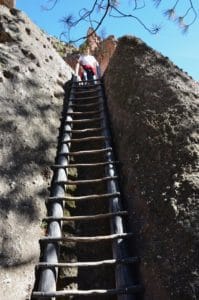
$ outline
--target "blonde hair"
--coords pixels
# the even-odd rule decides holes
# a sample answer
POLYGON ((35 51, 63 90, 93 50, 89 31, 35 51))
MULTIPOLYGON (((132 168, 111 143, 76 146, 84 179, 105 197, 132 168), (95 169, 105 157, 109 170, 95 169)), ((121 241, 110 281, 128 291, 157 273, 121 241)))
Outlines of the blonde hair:
POLYGON ((90 51, 89 46, 87 42, 88 41, 84 42, 84 43, 80 45, 79 50, 81 54, 86 54, 89 49, 89 53, 90 51))
POLYGON ((83 49, 82 54, 90 54, 90 49, 91 48, 87 47, 83 49))

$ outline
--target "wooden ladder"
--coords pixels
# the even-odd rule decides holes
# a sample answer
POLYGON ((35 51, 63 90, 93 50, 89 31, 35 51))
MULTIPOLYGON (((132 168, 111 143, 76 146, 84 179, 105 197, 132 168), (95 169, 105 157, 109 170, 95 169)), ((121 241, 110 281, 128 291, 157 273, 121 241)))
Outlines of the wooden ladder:
POLYGON ((125 219, 128 215, 127 211, 123 209, 116 168, 118 163, 115 159, 113 151, 106 106, 106 99, 104 94, 102 82, 99 80, 87 82, 77 82, 73 81, 68 101, 67 110, 63 115, 56 164, 52 166, 54 173, 50 196, 47 203, 48 215, 44 220, 47 224, 47 235, 40 240, 41 246, 41 262, 36 265, 36 280, 35 287, 32 293, 32 299, 78 299, 84 297, 92 296, 96 299, 107 299, 134 300, 143 289, 137 282, 135 269, 139 259, 135 256, 129 255, 127 247, 127 239, 133 239, 134 235, 130 232, 126 232, 125 219), (97 281, 93 288, 80 289, 83 283, 78 284, 76 289, 68 286, 58 290, 60 269, 67 268, 85 269, 83 279, 89 275, 90 282, 95 275, 92 269, 103 267, 104 272, 99 272, 99 283, 102 276, 105 283, 110 281, 106 278, 106 271, 111 266, 115 278, 113 286, 100 288, 97 281), (80 243, 80 251, 77 255, 77 260, 67 261, 60 260, 60 247, 72 244, 77 249, 80 243), (77 234, 79 229, 70 234, 63 231, 64 224, 71 224, 75 226, 78 222, 81 234, 77 234), (78 175, 75 179, 70 176, 70 169, 76 170, 78 175), (97 259, 88 254, 97 248, 98 255, 97 259), (74 192, 69 194, 70 187, 76 188, 74 192), (64 212, 67 207, 70 213, 66 216, 64 212), (110 247, 111 251, 101 249, 110 247), (112 256, 104 258, 106 253, 112 256))

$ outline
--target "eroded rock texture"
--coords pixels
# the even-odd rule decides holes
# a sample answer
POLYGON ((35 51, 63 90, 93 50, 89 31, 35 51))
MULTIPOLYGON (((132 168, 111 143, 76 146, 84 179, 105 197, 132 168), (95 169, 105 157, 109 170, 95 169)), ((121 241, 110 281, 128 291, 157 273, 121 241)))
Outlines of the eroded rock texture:
POLYGON ((93 30, 92 28, 89 28, 87 33, 88 37, 87 39, 87 43, 90 49, 90 52, 95 56, 99 63, 100 64, 101 74, 103 74, 106 69, 113 54, 116 48, 117 44, 117 40, 114 35, 111 35, 106 38, 103 39, 98 36, 93 30))
POLYGON ((14 8, 16 4, 16 1, 14 0, 0 0, 0 5, 4 5, 10 8, 14 8))
POLYGON ((56 152, 58 129, 60 125, 59 119, 63 108, 64 83, 71 79, 72 70, 61 58, 52 46, 50 40, 21 12, 15 9, 10 10, 4 6, 0 6, 0 128, 1 132, 0 139, 0 158, 1 164, 0 173, 1 177, 0 186, 0 229, 1 233, 0 242, 0 261, 2 268, 0 272, 0 300, 26 299, 34 280, 34 263, 38 260, 40 251, 38 240, 43 233, 40 224, 41 218, 45 216, 45 201, 48 194, 47 190, 51 179, 51 172, 49 166, 54 163, 56 152))
POLYGON ((186 74, 165 57, 156 52, 141 41, 133 37, 121 38, 105 75, 105 84, 117 153, 122 163, 121 175, 126 201, 130 214, 130 228, 138 234, 132 246, 141 257, 140 276, 146 290, 144 299, 165 300, 171 299, 180 300, 199 299, 198 251, 199 233, 198 212, 199 214, 198 191, 199 178, 198 167, 198 120, 199 86, 186 74))

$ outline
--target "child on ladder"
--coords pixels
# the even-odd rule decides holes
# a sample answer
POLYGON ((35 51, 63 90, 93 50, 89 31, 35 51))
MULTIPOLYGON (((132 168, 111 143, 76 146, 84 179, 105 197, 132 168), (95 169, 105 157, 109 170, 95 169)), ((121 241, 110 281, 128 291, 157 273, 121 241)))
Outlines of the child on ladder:
POLYGON ((90 49, 87 47, 79 57, 76 66, 75 73, 78 78, 79 74, 82 81, 93 80, 100 78, 99 65, 98 61, 95 58, 95 57, 90 54, 90 49))

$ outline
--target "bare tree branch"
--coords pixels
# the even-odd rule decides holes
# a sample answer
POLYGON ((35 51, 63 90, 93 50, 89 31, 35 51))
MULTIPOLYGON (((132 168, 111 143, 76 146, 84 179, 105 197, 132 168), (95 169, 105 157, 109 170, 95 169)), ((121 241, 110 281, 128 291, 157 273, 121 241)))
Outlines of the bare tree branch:
POLYGON ((158 7, 162 1, 163 0, 153 0, 155 6, 158 7))
POLYGON ((114 7, 113 10, 118 13, 118 15, 114 15, 110 14, 111 17, 120 18, 133 18, 141 24, 144 28, 144 29, 153 34, 156 34, 160 29, 160 24, 159 26, 155 25, 153 25, 155 26, 151 29, 144 24, 141 20, 141 19, 131 14, 128 14, 124 13, 118 9, 114 7))
POLYGON ((196 20, 198 15, 195 8, 194 8, 192 0, 188 1, 190 2, 190 8, 188 9, 187 10, 183 17, 184 18, 188 15, 190 11, 193 12, 194 16, 194 17, 191 23, 188 24, 188 26, 192 25, 196 20))
MULTIPOLYGON (((186 33, 191 25, 194 24, 198 16, 198 14, 193 4, 193 1, 191 0, 187 1, 189 2, 189 5, 182 16, 177 16, 176 9, 178 4, 179 7, 181 1, 179 0, 177 0, 173 6, 172 8, 168 9, 164 12, 164 15, 170 19, 176 21, 182 30, 183 33, 186 33), (189 15, 193 14, 192 20, 188 23, 186 23, 185 18, 189 15)), ((154 0, 157 1, 159 0, 154 0)))
POLYGON ((134 6, 133 10, 137 10, 141 9, 145 7, 145 2, 146 1, 142 0, 142 5, 138 5, 138 2, 141 2, 137 0, 131 0, 131 2, 134 2, 134 6))
MULTIPOLYGON (((63 17, 61 21, 64 23, 67 28, 67 33, 63 32, 61 35, 68 38, 70 43, 74 43, 87 38, 89 36, 85 35, 73 40, 70 39, 70 34, 72 29, 77 26, 84 22, 88 22, 90 26, 94 30, 88 35, 90 36, 100 28, 104 21, 107 17, 120 18, 130 18, 135 20, 146 30, 152 34, 155 34, 160 31, 161 27, 160 25, 152 25, 152 27, 146 25, 144 21, 140 17, 136 16, 136 11, 145 8, 146 6, 145 0, 129 0, 129 12, 125 12, 121 9, 122 5, 116 0, 93 0, 91 8, 83 7, 79 11, 77 19, 74 16, 70 15, 63 17), (129 13, 131 9, 133 13, 129 13)), ((183 14, 179 16, 176 11, 178 7, 179 8, 184 7, 184 5, 180 6, 180 4, 183 4, 184 0, 171 0, 174 4, 163 13, 167 18, 176 22, 182 30, 183 32, 187 32, 190 26, 197 20, 198 14, 194 4, 193 5, 193 0, 187 0, 187 6, 185 9, 183 14), (189 19, 191 19, 188 23, 184 21, 189 19)), ((50 10, 54 8, 59 1, 60 0, 48 0, 47 3, 53 5, 44 9, 50 10)), ((164 2, 165 3, 168 1, 158 0, 150 0, 153 1, 155 6, 158 7, 164 2)))
MULTIPOLYGON (((86 13, 84 14, 79 13, 79 18, 80 19, 76 20, 72 25, 71 22, 67 22, 67 18, 62 19, 68 27, 69 34, 70 36, 70 31, 72 27, 74 27, 79 23, 88 19, 92 28, 94 28, 92 33, 89 35, 91 35, 99 29, 107 15, 110 17, 125 18, 133 18, 139 22, 147 31, 154 34, 158 32, 160 30, 160 26, 155 26, 152 28, 147 27, 142 20, 134 15, 130 14, 127 14, 116 8, 120 6, 118 2, 114 0, 101 0, 99 1, 95 1, 91 10, 85 9, 86 13), (103 13, 100 17, 99 20, 93 19, 93 14, 96 8, 97 8, 98 11, 103 11, 103 13), (93 26, 94 22, 98 26, 93 26), (113 14, 114 11, 117 14, 113 14)), ((138 1, 136 1, 134 9, 140 9, 144 7, 146 2, 142 1, 142 6, 138 6, 138 1)), ((68 42, 74 43, 87 38, 88 37, 87 35, 74 40, 68 42)), ((69 20, 71 20, 70 17, 69 20)))
POLYGON ((43 10, 51 10, 55 7, 59 0, 48 0, 47 2, 47 6, 41 6, 43 10), (51 3, 53 4, 49 7, 48 6, 48 5, 52 4, 51 3))
MULTIPOLYGON (((101 25, 106 17, 108 13, 110 6, 111 8, 110 1, 110 0, 107 1, 107 6, 105 8, 104 14, 102 16, 99 21, 99 22, 95 20, 95 23, 97 23, 97 25, 90 34, 86 35, 75 40, 69 41, 69 43, 74 43, 79 41, 82 40, 86 39, 98 30, 101 25)), ((80 18, 77 22, 81 21, 80 18)), ((90 18, 90 13, 89 16, 90 18)), ((95 2, 97 2, 96 0, 95 2)))

